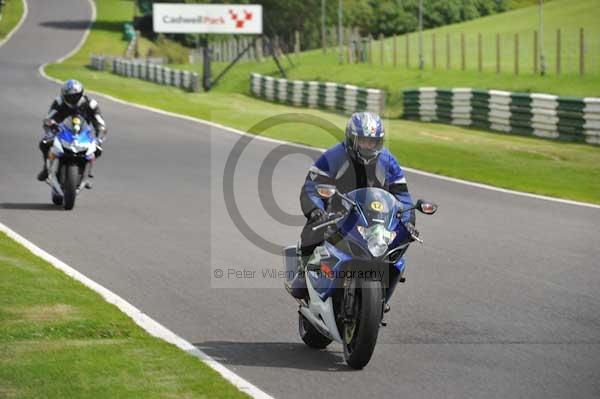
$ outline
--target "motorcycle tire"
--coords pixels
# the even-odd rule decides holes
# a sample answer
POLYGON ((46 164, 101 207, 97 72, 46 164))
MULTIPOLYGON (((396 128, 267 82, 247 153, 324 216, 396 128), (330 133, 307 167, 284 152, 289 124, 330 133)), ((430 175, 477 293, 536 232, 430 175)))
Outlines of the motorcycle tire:
POLYGON ((351 341, 347 343, 347 336, 344 331, 343 338, 344 357, 348 365, 354 369, 362 369, 367 365, 373 354, 378 336, 378 332, 383 315, 383 301, 382 286, 380 281, 376 281, 360 279, 355 293, 357 294, 358 314, 357 319, 355 323, 351 341))
POLYGON ((77 191, 77 188, 79 183, 80 177, 79 169, 78 165, 74 164, 66 165, 65 176, 65 180, 63 185, 64 199, 64 210, 70 210, 74 208, 77 191))
POLYGON ((63 197, 58 194, 54 193, 52 193, 52 200, 53 204, 59 206, 63 204, 63 197))

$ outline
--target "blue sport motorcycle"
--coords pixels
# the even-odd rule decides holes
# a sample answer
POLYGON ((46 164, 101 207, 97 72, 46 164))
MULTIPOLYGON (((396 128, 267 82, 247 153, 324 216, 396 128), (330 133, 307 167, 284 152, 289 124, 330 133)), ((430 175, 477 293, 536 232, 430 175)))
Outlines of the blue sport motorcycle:
MULTIPOLYGON (((374 351, 379 329, 383 322, 384 309, 398 282, 404 282, 403 274, 405 266, 403 256, 411 242, 415 240, 422 242, 419 238, 410 234, 401 221, 402 213, 416 209, 425 214, 434 214, 438 207, 430 202, 419 200, 410 208, 404 210, 401 203, 389 192, 378 188, 362 188, 343 194, 330 185, 321 185, 317 187, 318 194, 332 204, 336 199, 344 211, 330 214, 330 219, 311 228, 315 230, 326 229, 324 242, 314 250, 306 265, 305 274, 308 296, 299 300, 299 333, 301 338, 309 347, 323 349, 333 341, 343 344, 345 360, 351 368, 362 369, 369 361, 374 351)), ((284 249, 284 264, 287 278, 284 285, 289 292, 293 278, 300 265, 300 254, 298 246, 291 246, 284 249)))
POLYGON ((49 174, 46 182, 50 185, 52 192, 52 200, 55 205, 62 205, 66 211, 74 208, 76 197, 86 185, 91 166, 100 148, 90 125, 81 116, 73 116, 66 119, 54 129, 55 134, 52 146, 48 154, 47 165, 49 174))

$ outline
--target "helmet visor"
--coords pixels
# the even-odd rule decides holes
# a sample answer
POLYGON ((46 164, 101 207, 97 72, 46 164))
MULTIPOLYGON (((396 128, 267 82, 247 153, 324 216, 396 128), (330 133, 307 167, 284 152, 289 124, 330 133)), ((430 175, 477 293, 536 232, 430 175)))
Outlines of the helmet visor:
POLYGON ((65 94, 63 97, 64 101, 69 105, 73 106, 77 105, 83 94, 84 93, 74 93, 72 94, 65 94))
POLYGON ((378 155, 381 151, 383 147, 383 137, 357 137, 355 141, 355 151, 363 160, 370 161, 378 155))

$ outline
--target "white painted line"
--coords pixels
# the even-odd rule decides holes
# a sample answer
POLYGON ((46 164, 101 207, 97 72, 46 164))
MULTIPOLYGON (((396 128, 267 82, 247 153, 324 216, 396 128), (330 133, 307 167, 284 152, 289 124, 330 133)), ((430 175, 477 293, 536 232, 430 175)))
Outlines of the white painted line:
POLYGON ((133 319, 135 323, 141 327, 150 334, 178 347, 188 353, 200 359, 240 390, 254 398, 265 399, 273 399, 272 397, 231 371, 208 355, 200 350, 190 343, 174 333, 110 290, 97 283, 26 239, 5 225, 0 222, 0 232, 4 232, 8 236, 25 247, 35 255, 46 261, 55 267, 99 294, 109 303, 115 305, 124 313, 133 319))
POLYGON ((0 48, 5 44, 6 44, 11 37, 15 34, 24 22, 25 21, 28 14, 28 6, 26 0, 22 0, 23 6, 23 13, 19 21, 15 27, 6 35, 4 39, 0 40, 0 48))

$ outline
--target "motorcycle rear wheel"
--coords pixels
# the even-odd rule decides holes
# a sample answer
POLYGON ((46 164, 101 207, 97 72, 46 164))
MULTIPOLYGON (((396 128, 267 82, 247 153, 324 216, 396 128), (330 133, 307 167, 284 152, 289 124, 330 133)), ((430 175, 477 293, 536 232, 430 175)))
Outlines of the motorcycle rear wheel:
POLYGON ((53 204, 59 206, 63 204, 63 197, 58 194, 54 193, 52 193, 52 200, 53 204))
POLYGON ((332 340, 322 334, 302 315, 298 314, 299 318, 299 322, 298 326, 299 330, 299 334, 304 343, 308 346, 315 349, 323 349, 327 347, 332 341, 332 340))
POLYGON ((344 325, 343 338, 344 357, 348 365, 354 369, 362 369, 367 365, 371 358, 374 351, 383 314, 383 299, 381 282, 361 279, 357 281, 355 304, 355 319, 353 323, 348 323, 344 325))

